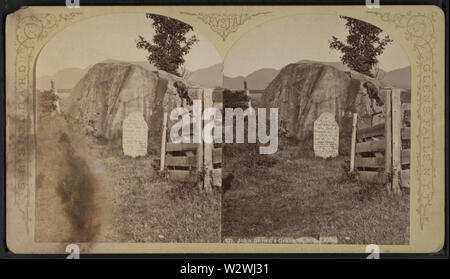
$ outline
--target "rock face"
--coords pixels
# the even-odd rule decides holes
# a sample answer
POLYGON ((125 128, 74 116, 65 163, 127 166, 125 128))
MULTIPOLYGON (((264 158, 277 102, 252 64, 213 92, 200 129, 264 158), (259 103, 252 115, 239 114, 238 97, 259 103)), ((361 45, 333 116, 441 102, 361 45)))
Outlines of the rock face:
POLYGON ((75 121, 85 128, 87 133, 106 140, 119 146, 122 133, 122 122, 132 112, 141 112, 148 126, 149 134, 149 148, 155 151, 159 148, 161 140, 162 115, 164 110, 169 112, 180 103, 180 99, 172 83, 182 79, 161 71, 150 71, 138 65, 127 63, 98 63, 91 68, 72 90, 70 96, 64 101, 67 112, 75 121))
MULTIPOLYGON (((378 88, 382 85, 377 81, 358 73, 341 71, 332 66, 316 63, 295 63, 285 66, 265 90, 263 96, 263 102, 265 107, 270 107, 279 108, 280 130, 288 136, 303 140, 312 137, 313 127, 314 122, 323 112, 329 112, 333 114, 341 129, 343 120, 346 116, 351 116, 353 111, 363 115, 367 104, 367 99, 362 89, 362 83, 365 81, 372 81, 378 88)), ((383 100, 385 96, 380 96, 383 100)))

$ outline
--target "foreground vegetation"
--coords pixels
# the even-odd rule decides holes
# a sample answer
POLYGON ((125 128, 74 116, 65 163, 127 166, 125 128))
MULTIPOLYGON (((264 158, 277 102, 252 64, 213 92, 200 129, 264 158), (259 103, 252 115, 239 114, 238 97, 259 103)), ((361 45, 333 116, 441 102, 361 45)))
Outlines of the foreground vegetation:
MULTIPOLYGON (((337 237, 338 243, 359 244, 409 244, 409 209, 410 199, 408 190, 404 189, 400 195, 393 195, 387 192, 384 185, 360 183, 348 175, 349 144, 348 123, 345 123, 340 136, 339 157, 328 159, 315 158, 312 148, 312 139, 302 142, 280 136, 278 152, 271 155, 259 155, 257 144, 228 144, 224 146, 223 161, 223 177, 233 172, 234 178, 232 184, 222 197, 222 238, 287 237, 295 238, 306 237, 337 237)), ((251 101, 256 106, 260 105, 260 99, 255 99, 251 101)))
POLYGON ((299 147, 299 143, 281 139, 278 152, 272 155, 258 155, 256 149, 249 145, 235 144, 227 146, 224 152, 224 173, 233 172, 235 177, 233 184, 223 197, 222 204, 222 238, 233 237, 249 238, 254 237, 316 237, 337 237, 339 243, 366 244, 370 243, 385 244, 407 244, 409 240, 409 193, 405 191, 400 195, 388 194, 383 185, 371 184, 362 184, 348 177, 343 166, 346 157, 339 157, 325 160, 314 157, 313 153, 299 147))
POLYGON ((93 140, 88 144, 93 155, 103 167, 105 172, 102 176, 107 178, 107 184, 103 187, 108 187, 111 192, 113 201, 111 207, 113 230, 111 237, 114 241, 127 242, 218 242, 220 238, 220 193, 203 193, 198 190, 195 184, 168 181, 166 178, 160 176, 154 168, 154 163, 158 156, 150 155, 134 159, 125 155, 119 150, 110 149, 107 145, 97 143, 93 140))
POLYGON ((56 114, 53 103, 55 99, 51 92, 44 92, 39 97, 40 106, 38 138, 37 142, 38 182, 36 197, 37 237, 38 241, 127 242, 220 242, 220 215, 221 197, 220 192, 206 193, 200 192, 195 185, 170 181, 160 176, 154 168, 155 161, 160 156, 153 154, 134 159, 124 155, 120 147, 110 146, 107 141, 84 134, 82 127, 77 127, 66 114, 56 114))

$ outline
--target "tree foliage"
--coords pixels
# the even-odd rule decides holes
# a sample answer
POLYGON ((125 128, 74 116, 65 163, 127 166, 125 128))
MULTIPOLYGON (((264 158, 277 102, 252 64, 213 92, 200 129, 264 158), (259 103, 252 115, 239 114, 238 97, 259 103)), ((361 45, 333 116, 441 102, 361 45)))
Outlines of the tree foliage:
POLYGON ((385 46, 392 42, 388 35, 385 35, 383 39, 379 36, 382 30, 375 26, 360 20, 348 17, 342 16, 340 17, 346 20, 345 26, 349 31, 345 43, 339 40, 334 36, 332 36, 332 40, 329 41, 330 48, 338 50, 342 52, 341 61, 351 69, 363 74, 373 77, 372 69, 378 62, 377 57, 383 53, 385 46))
POLYGON ((187 39, 186 35, 188 32, 193 30, 192 26, 175 19, 160 15, 150 14, 146 14, 146 18, 153 20, 153 26, 156 34, 153 38, 152 42, 147 41, 144 37, 139 35, 135 47, 147 50, 149 52, 148 61, 153 64, 159 69, 173 74, 181 77, 181 74, 178 70, 185 61, 183 57, 188 54, 193 44, 199 41, 194 34, 187 39))

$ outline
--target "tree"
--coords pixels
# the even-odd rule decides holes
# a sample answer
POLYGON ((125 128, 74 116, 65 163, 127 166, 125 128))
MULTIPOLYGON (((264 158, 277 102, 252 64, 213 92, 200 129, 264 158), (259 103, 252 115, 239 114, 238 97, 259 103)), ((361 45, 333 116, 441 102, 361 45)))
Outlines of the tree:
POLYGON ((177 71, 185 61, 183 57, 188 54, 193 44, 199 41, 194 34, 186 39, 186 33, 193 30, 192 26, 172 18, 164 16, 152 14, 146 14, 146 18, 153 20, 153 26, 156 33, 153 38, 152 43, 148 42, 145 38, 139 35, 135 47, 144 49, 149 52, 148 61, 153 64, 159 69, 173 74, 179 76, 182 74, 177 71))
POLYGON ((340 16, 347 21, 345 25, 349 32, 345 44, 333 36, 329 43, 330 48, 338 50, 342 52, 341 61, 351 69, 363 74, 373 77, 372 69, 378 62, 377 56, 381 55, 385 48, 385 46, 392 42, 388 35, 383 38, 378 37, 382 31, 382 30, 375 26, 360 20, 348 17, 340 16))

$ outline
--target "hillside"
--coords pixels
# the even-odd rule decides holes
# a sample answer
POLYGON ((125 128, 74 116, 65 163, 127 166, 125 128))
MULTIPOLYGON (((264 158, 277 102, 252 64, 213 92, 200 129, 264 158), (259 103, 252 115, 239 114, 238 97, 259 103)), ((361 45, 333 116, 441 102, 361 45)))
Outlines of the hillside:
POLYGON ((269 68, 265 68, 256 71, 252 73, 245 77, 241 76, 232 78, 228 77, 224 77, 223 87, 228 89, 235 90, 242 90, 244 85, 243 84, 244 80, 248 81, 247 82, 248 89, 260 90, 265 89, 273 79, 280 71, 275 69, 269 68))
MULTIPOLYGON (((223 76, 223 64, 217 64, 209 67, 196 70, 191 72, 187 81, 195 86, 206 87, 214 87, 221 86, 233 90, 242 90, 244 80, 246 80, 249 88, 255 90, 261 90, 265 89, 281 70, 270 68, 265 68, 257 70, 246 76, 241 76, 233 77, 223 76)), ((72 89, 76 84, 92 66, 90 66, 84 69, 76 68, 71 68, 63 69, 53 76, 42 76, 37 79, 36 86, 39 89, 50 89, 50 80, 54 80, 57 89, 72 89)), ((383 84, 406 89, 411 89, 411 68, 410 66, 388 72, 381 70, 380 76, 383 84)), ((341 71, 348 72, 349 68, 340 62, 325 62, 308 60, 304 59, 295 63, 300 64, 305 64, 312 63, 325 65, 333 67, 341 71)), ((158 69, 146 61, 131 61, 126 62, 113 59, 108 59, 100 63, 127 63, 140 66, 150 71, 155 71, 158 69)))
POLYGON ((213 88, 215 87, 222 86, 223 69, 223 65, 221 64, 217 64, 207 68, 203 68, 192 72, 188 78, 189 82, 196 86, 213 88))
MULTIPOLYGON (((264 69, 258 70, 246 76, 230 77, 224 76, 224 83, 223 87, 234 90, 242 90, 244 80, 246 80, 249 88, 255 90, 260 90, 265 89, 280 71, 272 68, 266 68, 264 69)), ((410 66, 387 72, 381 69, 380 71, 381 81, 384 85, 389 85, 410 90, 411 88, 411 68, 410 66)), ((303 59, 295 63, 298 64, 310 64, 312 63, 330 66, 344 72, 349 72, 350 70, 347 66, 340 62, 323 62, 303 59)))
MULTIPOLYGON (((55 84, 55 88, 60 89, 72 89, 81 79, 89 70, 93 65, 91 65, 83 69, 81 68, 66 68, 59 71, 53 76, 47 75, 39 77, 36 82, 36 88, 43 90, 47 90, 51 88, 50 80, 53 80, 55 84)), ((137 61, 125 62, 113 59, 108 59, 98 63, 127 63, 140 66, 148 70, 152 71, 156 71, 157 69, 146 61, 137 61)))
POLYGON ((410 66, 394 70, 386 73, 382 79, 383 81, 396 87, 402 88, 410 90, 411 88, 411 68, 410 66))
POLYGON ((73 88, 77 83, 84 75, 87 72, 88 68, 84 69, 78 68, 65 68, 65 69, 58 71, 55 75, 51 76, 43 76, 37 79, 36 84, 36 88, 41 89, 47 90, 51 88, 51 80, 53 80, 56 88, 69 89, 73 88))

